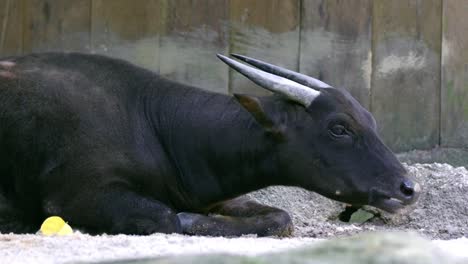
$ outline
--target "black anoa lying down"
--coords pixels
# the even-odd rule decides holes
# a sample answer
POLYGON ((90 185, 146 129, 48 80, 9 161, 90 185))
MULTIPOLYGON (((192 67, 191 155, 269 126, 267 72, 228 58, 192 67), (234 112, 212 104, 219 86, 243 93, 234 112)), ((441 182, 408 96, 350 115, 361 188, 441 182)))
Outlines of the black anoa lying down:
POLYGON ((220 55, 221 60, 259 85, 273 92, 274 96, 260 97, 237 94, 233 96, 213 93, 165 79, 152 72, 121 60, 95 55, 72 53, 43 53, 0 59, 0 233, 36 232, 46 216, 59 215, 73 226, 97 233, 150 234, 156 232, 207 235, 228 235, 257 234, 261 236, 290 234, 292 230, 291 218, 285 211, 263 205, 238 196, 271 185, 298 186, 336 200, 355 205, 367 204, 392 212, 417 201, 420 186, 408 177, 405 169, 378 137, 374 118, 345 90, 333 87, 313 78, 250 58, 239 55, 232 55, 253 67, 220 55))

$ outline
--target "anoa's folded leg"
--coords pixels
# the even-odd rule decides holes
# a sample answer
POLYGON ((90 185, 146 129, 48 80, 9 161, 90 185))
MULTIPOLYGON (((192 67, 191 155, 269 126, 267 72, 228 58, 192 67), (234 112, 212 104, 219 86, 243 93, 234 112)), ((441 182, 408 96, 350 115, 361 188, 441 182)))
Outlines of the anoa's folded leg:
POLYGON ((244 197, 241 197, 220 203, 214 206, 207 211, 208 215, 182 212, 178 214, 181 224, 183 232, 187 234, 196 235, 219 236, 239 236, 247 234, 255 234, 259 236, 290 236, 293 231, 293 224, 291 218, 288 213, 280 209, 263 205, 244 197))
POLYGON ((148 235, 154 233, 182 233, 179 220, 175 212, 170 208, 161 202, 126 189, 108 188, 92 191, 88 190, 82 193, 64 205, 59 207, 60 215, 69 222, 71 226, 82 227, 87 231, 94 233, 123 234, 148 235))

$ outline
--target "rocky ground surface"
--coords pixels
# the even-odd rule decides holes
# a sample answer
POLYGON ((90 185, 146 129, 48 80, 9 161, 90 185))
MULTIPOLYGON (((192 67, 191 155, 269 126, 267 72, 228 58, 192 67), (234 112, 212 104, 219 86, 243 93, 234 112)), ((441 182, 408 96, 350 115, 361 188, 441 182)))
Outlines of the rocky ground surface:
POLYGON ((148 236, 107 235, 93 236, 77 232, 71 235, 55 237, 48 237, 40 235, 20 235, 8 234, 0 235, 0 263, 14 264, 19 263, 45 264, 58 263, 95 263, 105 261, 109 263, 310 263, 333 263, 418 264, 464 264, 468 263, 468 239, 464 238, 452 240, 435 240, 431 241, 411 232, 399 233, 363 233, 350 237, 343 238, 321 239, 304 237, 282 238, 260 238, 253 236, 247 236, 236 238, 187 236, 176 234, 155 234, 148 236))

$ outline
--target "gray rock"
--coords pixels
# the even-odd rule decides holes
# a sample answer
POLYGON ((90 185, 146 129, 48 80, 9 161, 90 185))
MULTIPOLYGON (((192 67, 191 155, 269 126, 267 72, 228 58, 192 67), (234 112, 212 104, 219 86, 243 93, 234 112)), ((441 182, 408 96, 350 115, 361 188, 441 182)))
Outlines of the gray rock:
POLYGON ((386 264, 457 264, 466 263, 467 259, 455 259, 449 256, 444 255, 439 249, 433 246, 429 240, 424 239, 413 233, 401 233, 369 233, 347 238, 340 238, 327 241, 321 242, 314 246, 305 248, 252 257, 221 254, 190 256, 179 256, 140 260, 129 260, 116 263, 137 263, 141 264, 160 263, 260 263, 289 263, 330 264, 340 263, 357 264, 365 263, 386 264))

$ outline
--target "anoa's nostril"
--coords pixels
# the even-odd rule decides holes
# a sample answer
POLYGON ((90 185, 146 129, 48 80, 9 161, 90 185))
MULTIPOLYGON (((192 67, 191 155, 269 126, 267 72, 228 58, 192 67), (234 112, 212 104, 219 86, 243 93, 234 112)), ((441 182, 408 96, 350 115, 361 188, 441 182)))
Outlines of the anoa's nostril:
POLYGON ((415 194, 415 186, 413 182, 405 180, 401 183, 400 188, 401 192, 406 196, 411 197, 415 194))

